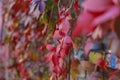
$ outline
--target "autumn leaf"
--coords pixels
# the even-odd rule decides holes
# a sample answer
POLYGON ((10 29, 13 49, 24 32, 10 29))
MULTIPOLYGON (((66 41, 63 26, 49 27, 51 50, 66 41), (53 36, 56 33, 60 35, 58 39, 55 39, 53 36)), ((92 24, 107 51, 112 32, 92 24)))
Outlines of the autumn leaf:
POLYGON ((79 10, 78 1, 75 1, 74 3, 74 7, 77 12, 79 10))

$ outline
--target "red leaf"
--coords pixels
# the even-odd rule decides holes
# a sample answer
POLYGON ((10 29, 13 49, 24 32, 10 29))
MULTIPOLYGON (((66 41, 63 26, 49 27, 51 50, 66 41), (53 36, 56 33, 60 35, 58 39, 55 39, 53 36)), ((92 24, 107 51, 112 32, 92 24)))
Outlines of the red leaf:
POLYGON ((19 11, 26 12, 28 12, 29 8, 29 1, 21 0, 16 0, 16 1, 13 7, 12 8, 15 14, 19 11))
POLYGON ((116 70, 110 73, 110 75, 111 77, 118 73, 119 71, 120 73, 120 70, 116 70))
POLYGON ((45 33, 47 29, 47 26, 46 25, 42 31, 42 34, 46 34, 45 33))
POLYGON ((68 46, 65 50, 65 54, 68 55, 70 47, 69 49, 68 46))
POLYGON ((55 67, 56 66, 59 64, 58 60, 59 62, 59 57, 58 56, 54 54, 52 57, 52 61, 55 67))
POLYGON ((57 66, 56 65, 53 69, 53 72, 57 74, 58 72, 57 66))
POLYGON ((45 55, 45 58, 47 62, 50 62, 51 61, 54 54, 54 52, 49 52, 49 53, 45 55))
POLYGON ((58 0, 56 0, 55 1, 58 5, 58 0))
POLYGON ((108 80, 119 80, 119 76, 115 75, 111 75, 113 76, 110 76, 108 80))
POLYGON ((94 28, 91 23, 92 23, 92 22, 94 18, 94 17, 91 13, 87 11, 83 11, 79 16, 76 23, 74 27, 74 29, 72 33, 72 38, 73 38, 81 34, 85 34, 88 33, 94 29, 94 28))
POLYGON ((61 31, 59 31, 59 33, 61 36, 65 36, 65 33, 61 31))
POLYGON ((72 46, 72 40, 70 36, 65 36, 64 39, 64 43, 68 46, 72 46))
POLYGON ((59 30, 56 30, 54 33, 53 38, 58 40, 62 38, 62 35, 61 35, 59 30))
POLYGON ((57 24, 61 24, 61 23, 63 19, 58 19, 57 24))
POLYGON ((74 3, 74 7, 77 12, 79 8, 78 5, 78 1, 75 1, 74 3))
POLYGON ((51 44, 47 44, 46 47, 49 51, 54 51, 55 49, 55 47, 51 44))
POLYGON ((105 64, 105 60, 104 62, 103 58, 100 58, 98 61, 98 66, 99 66, 105 70, 107 71, 106 65, 105 64))

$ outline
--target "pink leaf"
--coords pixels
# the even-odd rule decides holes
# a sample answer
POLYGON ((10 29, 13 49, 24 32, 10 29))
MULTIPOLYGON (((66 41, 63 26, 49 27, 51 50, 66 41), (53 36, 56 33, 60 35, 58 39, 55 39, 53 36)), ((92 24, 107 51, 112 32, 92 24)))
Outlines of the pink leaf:
POLYGON ((95 27, 91 26, 92 20, 93 22, 94 16, 92 14, 87 11, 83 11, 79 16, 76 23, 74 27, 74 29, 72 33, 72 38, 73 38, 81 34, 83 34, 88 33, 94 29, 94 28, 95 27))
POLYGON ((63 48, 60 52, 60 56, 63 60, 65 57, 65 53, 63 48))
POLYGON ((85 55, 87 57, 89 52, 92 48, 93 47, 93 43, 91 39, 89 38, 88 38, 86 43, 84 47, 85 55))
POLYGON ((72 40, 70 36, 65 36, 64 39, 64 43, 68 46, 72 46, 72 40))
POLYGON ((42 34, 46 34, 45 33, 47 29, 47 26, 46 25, 42 31, 42 34))
POLYGON ((111 0, 115 3, 113 4, 119 5, 120 3, 120 1, 118 0, 111 0))
POLYGON ((62 68, 64 63, 64 61, 61 57, 59 60, 59 67, 62 68))
POLYGON ((97 25, 108 21, 114 19, 120 15, 120 8, 118 6, 114 6, 112 7, 108 10, 108 11, 101 15, 95 18, 93 22, 94 25, 97 25))
POLYGON ((85 0, 87 1, 83 2, 82 7, 86 10, 93 12, 101 12, 105 11, 110 8, 110 7, 114 5, 112 1, 113 0, 91 0, 93 1, 89 0, 85 0))
POLYGON ((61 44, 57 46, 56 53, 59 53, 61 50, 61 44))
POLYGON ((62 38, 62 35, 60 35, 60 31, 58 30, 57 29, 54 33, 53 38, 58 40, 62 38))
POLYGON ((45 58, 47 62, 50 62, 52 59, 53 54, 54 56, 54 52, 49 52, 49 53, 45 55, 45 58))
POLYGON ((49 51, 51 51, 55 50, 55 47, 51 44, 47 44, 46 47, 49 51))
POLYGON ((102 32, 103 32, 100 26, 96 28, 93 33, 92 38, 95 39, 101 39, 102 37, 102 32))
POLYGON ((63 19, 65 20, 62 20, 60 30, 66 34, 67 34, 70 28, 70 25, 67 19, 63 19))

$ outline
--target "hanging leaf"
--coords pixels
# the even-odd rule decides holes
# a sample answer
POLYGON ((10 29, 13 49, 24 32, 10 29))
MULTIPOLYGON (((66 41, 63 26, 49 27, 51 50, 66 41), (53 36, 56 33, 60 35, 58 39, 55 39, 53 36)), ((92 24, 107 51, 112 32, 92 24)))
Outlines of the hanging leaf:
POLYGON ((74 29, 72 33, 72 36, 73 38, 81 34, 84 34, 88 33, 94 29, 94 28, 91 24, 94 18, 94 16, 90 13, 87 11, 83 11, 79 16, 76 23, 74 27, 74 29))
POLYGON ((64 39, 64 43, 68 46, 72 46, 72 40, 70 36, 65 36, 64 39))
POLYGON ((112 20, 119 16, 120 14, 120 8, 118 6, 114 6, 112 7, 106 11, 106 12, 99 16, 94 19, 93 24, 96 25, 104 23, 110 20, 112 20))
POLYGON ((74 3, 74 7, 77 12, 79 9, 78 5, 78 1, 75 1, 74 3))
POLYGON ((92 0, 86 0, 88 1, 84 1, 82 5, 83 8, 90 11, 95 12, 101 12, 105 11, 114 5, 112 1, 113 0, 105 0, 107 1, 102 0, 98 1, 99 0, 94 0, 90 1, 92 0))
POLYGON ((92 48, 93 47, 93 43, 91 39, 89 38, 88 38, 84 47, 85 56, 88 57, 89 53, 89 52, 92 48))
POLYGON ((45 58, 47 62, 50 62, 51 61, 54 54, 54 52, 49 52, 49 53, 45 55, 45 58))
POLYGON ((46 47, 49 51, 54 51, 55 49, 55 47, 51 44, 47 44, 46 47))
POLYGON ((56 30, 54 33, 54 34, 53 38, 58 40, 62 38, 62 35, 61 35, 59 30, 56 30))

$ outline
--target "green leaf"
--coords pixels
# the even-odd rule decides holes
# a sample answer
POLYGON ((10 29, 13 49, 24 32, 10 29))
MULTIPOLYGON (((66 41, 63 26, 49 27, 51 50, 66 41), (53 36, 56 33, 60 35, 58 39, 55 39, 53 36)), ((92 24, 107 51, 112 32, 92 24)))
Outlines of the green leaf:
POLYGON ((49 25, 50 26, 55 27, 57 19, 55 18, 54 18, 50 20, 49 25))
POLYGON ((10 36, 9 35, 5 35, 5 43, 9 43, 10 41, 10 36))
POLYGON ((40 21, 42 23, 48 23, 48 17, 47 13, 44 13, 41 18, 40 21))

